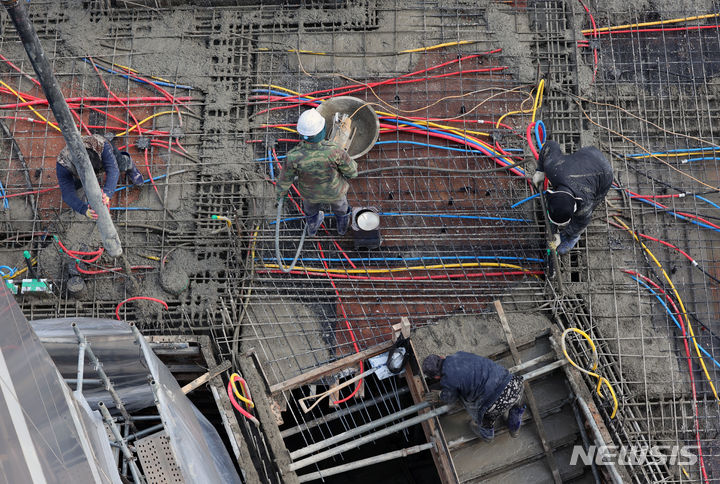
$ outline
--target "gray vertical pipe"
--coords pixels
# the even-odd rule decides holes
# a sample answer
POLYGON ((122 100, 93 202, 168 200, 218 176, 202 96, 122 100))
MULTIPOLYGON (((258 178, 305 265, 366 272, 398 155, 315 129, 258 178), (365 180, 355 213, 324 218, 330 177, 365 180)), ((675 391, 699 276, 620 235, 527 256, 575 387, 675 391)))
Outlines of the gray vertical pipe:
POLYGON ((78 171, 90 205, 98 213, 97 226, 102 238, 104 248, 111 257, 119 257, 122 253, 122 247, 119 237, 111 219, 109 211, 102 202, 101 191, 79 132, 74 122, 69 108, 53 74, 51 66, 43 50, 36 32, 28 16, 24 3, 17 0, 0 0, 5 7, 17 31, 59 126, 69 150, 73 164, 78 171))

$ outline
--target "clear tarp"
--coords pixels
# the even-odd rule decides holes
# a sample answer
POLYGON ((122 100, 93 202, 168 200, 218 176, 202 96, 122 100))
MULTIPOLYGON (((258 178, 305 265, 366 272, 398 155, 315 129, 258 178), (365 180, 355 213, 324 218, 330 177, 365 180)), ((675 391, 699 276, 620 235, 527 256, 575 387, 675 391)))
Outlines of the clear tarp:
POLYGON ((89 438, 97 429, 87 408, 79 405, 60 376, 52 360, 18 307, 13 296, 4 286, 0 286, 0 483, 119 483, 120 479, 112 457, 108 440, 89 438))
MULTIPOLYGON (((51 320, 40 320, 32 322, 33 327, 65 378, 77 378, 78 342, 71 324, 76 323, 82 333, 87 339, 127 409, 131 411, 156 405, 155 396, 148 381, 152 380, 156 383, 157 399, 157 408, 178 464, 186 483, 241 483, 230 457, 216 430, 184 394, 176 380, 168 369, 157 357, 144 339, 139 345, 129 325, 122 321, 88 318, 66 318, 51 320)), ((95 408, 100 400, 110 408, 114 406, 109 394, 102 387, 84 384, 83 392, 91 408, 95 408)), ((98 378, 86 357, 85 378, 98 378)))

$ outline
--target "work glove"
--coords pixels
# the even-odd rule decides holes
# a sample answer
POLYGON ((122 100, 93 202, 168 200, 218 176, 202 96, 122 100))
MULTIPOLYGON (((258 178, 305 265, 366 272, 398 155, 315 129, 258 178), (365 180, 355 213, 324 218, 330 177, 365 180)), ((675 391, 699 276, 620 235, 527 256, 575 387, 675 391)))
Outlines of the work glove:
POLYGON ((434 390, 426 393, 423 397, 423 401, 429 403, 432 407, 439 405, 441 402, 440 391, 434 390))
POLYGON ((110 199, 108 195, 103 192, 102 193, 102 203, 107 207, 111 206, 110 205, 110 199))
POLYGON ((540 189, 545 179, 545 173, 541 171, 535 171, 535 172, 532 178, 532 183, 534 184, 536 188, 540 189))
POLYGON ((85 216, 92 220, 97 220, 98 216, 96 213, 92 208, 88 207, 88 208, 85 213, 85 216))
POLYGON ((561 239, 560 234, 554 234, 554 235, 553 239, 549 242, 549 248, 552 250, 557 250, 558 247, 561 243, 561 239))

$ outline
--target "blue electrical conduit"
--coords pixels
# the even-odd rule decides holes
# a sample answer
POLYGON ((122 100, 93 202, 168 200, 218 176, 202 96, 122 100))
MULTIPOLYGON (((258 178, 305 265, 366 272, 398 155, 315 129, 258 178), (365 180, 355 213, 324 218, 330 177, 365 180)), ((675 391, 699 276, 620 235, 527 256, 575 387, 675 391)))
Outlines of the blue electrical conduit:
POLYGON ((709 147, 707 148, 681 149, 670 150, 661 152, 643 153, 628 154, 623 156, 634 158, 637 157, 645 157, 651 155, 661 155, 673 153, 692 153, 700 151, 720 151, 720 147, 709 147))
MULTIPOLYGON (((147 81, 140 79, 135 78, 122 73, 103 66, 95 62, 96 67, 106 72, 111 73, 132 81, 139 83, 151 85, 151 83, 147 81)), ((152 79, 152 84, 160 86, 182 89, 190 90, 194 90, 196 88, 189 86, 169 83, 152 79)), ((92 65, 89 59, 83 58, 85 62, 92 65)))
POLYGON ((12 268, 8 266, 4 265, 0 265, 0 276, 5 277, 11 277, 19 270, 16 268, 12 268), (10 272, 6 273, 4 272, 4 269, 6 269, 10 272))
MULTIPOLYGON (((506 221, 515 222, 532 223, 532 221, 525 219, 513 218, 482 216, 459 215, 445 214, 429 214, 409 213, 387 212, 380 212, 379 215, 386 216, 412 216, 436 218, 452 218, 474 220, 506 221)), ((283 222, 287 222, 297 220, 303 220, 305 217, 290 217, 278 221, 283 222)), ((270 225, 276 224, 278 220, 269 222, 270 225)), ((326 217, 331 217, 335 214, 327 214, 326 217)))
MULTIPOLYGON (((657 293, 648 285, 646 283, 635 276, 628 274, 629 276, 651 292, 651 294, 655 296, 665 309, 677 327, 682 330, 682 326, 681 325, 673 313, 659 294, 657 293)), ((707 352, 704 347, 699 344, 693 336, 687 335, 686 337, 692 340, 703 353, 720 369, 720 364, 711 354, 707 352)))

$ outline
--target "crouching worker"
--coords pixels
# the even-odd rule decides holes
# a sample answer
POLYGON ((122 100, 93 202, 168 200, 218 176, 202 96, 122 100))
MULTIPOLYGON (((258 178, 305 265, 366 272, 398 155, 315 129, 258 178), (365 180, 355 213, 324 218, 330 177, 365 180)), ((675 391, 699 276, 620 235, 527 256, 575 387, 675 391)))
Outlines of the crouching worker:
POLYGON ((278 201, 287 196, 287 192, 293 182, 302 196, 308 235, 315 236, 324 218, 323 205, 329 204, 336 217, 338 235, 344 235, 348 228, 351 209, 347 201, 346 195, 349 188, 348 180, 357 177, 357 164, 344 149, 325 139, 325 119, 316 109, 310 109, 301 114, 297 123, 297 130, 302 139, 298 146, 289 151, 276 186, 278 201))
POLYGON ((577 244, 581 234, 590 223, 593 211, 605 198, 613 182, 613 174, 611 164, 596 147, 585 147, 570 155, 565 155, 555 141, 547 141, 540 152, 537 169, 533 177, 533 182, 539 191, 546 176, 550 184, 545 196, 549 219, 560 232, 555 234, 550 248, 557 250, 558 254, 564 255, 577 244))
MULTIPOLYGON (((111 198, 116 188, 119 176, 122 171, 133 185, 140 185, 144 182, 142 175, 135 166, 127 152, 120 152, 115 148, 103 137, 99 135, 89 135, 82 138, 83 143, 87 151, 91 164, 96 175, 105 174, 105 181, 102 190, 102 198, 104 205, 109 206, 111 198)), ((78 197, 76 190, 82 186, 79 173, 71 161, 69 150, 66 145, 57 157, 56 173, 62 196, 63 201, 75 211, 92 219, 97 219, 97 215, 87 202, 78 197)))
MULTIPOLYGON (((523 377, 512 375, 503 367, 487 358, 470 353, 460 351, 446 357, 431 354, 424 359, 422 369, 425 376, 439 381, 442 389, 438 398, 447 403, 452 403, 459 399, 472 419, 470 426, 474 433, 486 441, 491 441, 494 436, 494 421, 501 415, 505 416, 510 435, 515 438, 519 432, 525 407, 521 402, 523 393, 523 377)), ((435 404, 437 399, 435 392, 430 392, 428 400, 435 404)))

